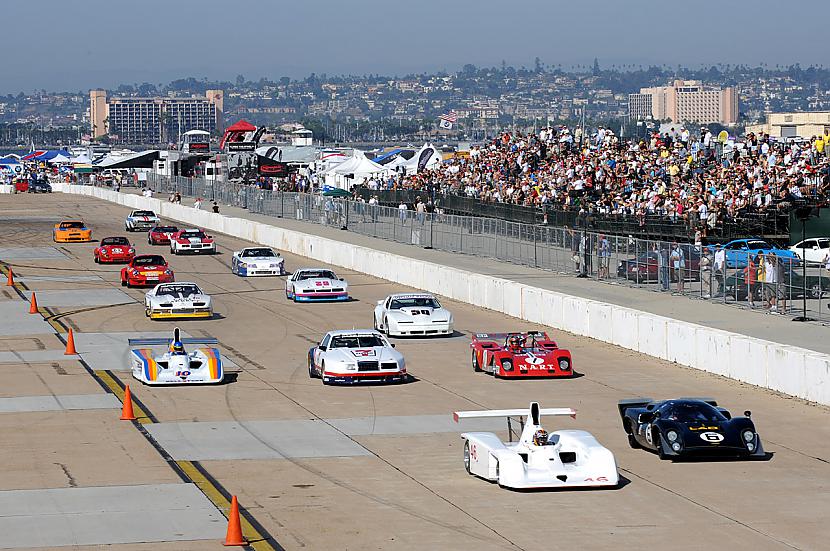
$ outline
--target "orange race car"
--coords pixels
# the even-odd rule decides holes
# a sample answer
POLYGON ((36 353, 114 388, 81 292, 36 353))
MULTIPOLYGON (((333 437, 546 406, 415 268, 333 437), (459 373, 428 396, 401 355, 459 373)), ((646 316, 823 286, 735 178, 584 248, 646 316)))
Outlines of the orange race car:
POLYGON ((54 226, 53 233, 53 240, 56 242, 90 242, 92 239, 92 230, 86 226, 83 221, 75 220, 64 220, 54 226))

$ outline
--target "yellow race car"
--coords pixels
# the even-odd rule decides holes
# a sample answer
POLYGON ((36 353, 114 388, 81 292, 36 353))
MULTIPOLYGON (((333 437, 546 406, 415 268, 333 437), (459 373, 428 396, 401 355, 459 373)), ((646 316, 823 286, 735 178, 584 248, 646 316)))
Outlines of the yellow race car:
POLYGON ((83 221, 75 220, 64 220, 54 225, 53 234, 53 238, 54 242, 66 243, 71 242, 90 242, 92 239, 92 230, 86 226, 83 221))

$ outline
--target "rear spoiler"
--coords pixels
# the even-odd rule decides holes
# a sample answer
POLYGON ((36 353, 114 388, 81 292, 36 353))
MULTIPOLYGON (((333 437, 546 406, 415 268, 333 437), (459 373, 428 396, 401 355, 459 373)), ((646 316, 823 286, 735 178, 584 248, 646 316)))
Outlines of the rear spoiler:
POLYGON ((179 341, 183 344, 220 344, 217 338, 180 338, 180 330, 177 326, 174 330, 174 334, 173 338, 150 338, 128 339, 128 345, 149 346, 166 346, 175 341, 179 341))
POLYGON ((650 403, 654 401, 650 398, 640 397, 642 398, 623 399, 618 402, 618 407, 621 418, 625 419, 626 410, 632 408, 638 408, 647 406, 650 403))
POLYGON ((571 408, 552 408, 540 409, 537 402, 532 402, 529 408, 525 409, 490 410, 476 411, 459 411, 453 413, 453 420, 458 423, 460 419, 472 418, 526 417, 530 416, 535 424, 539 425, 539 419, 542 415, 549 416, 568 416, 575 418, 577 411, 571 408))

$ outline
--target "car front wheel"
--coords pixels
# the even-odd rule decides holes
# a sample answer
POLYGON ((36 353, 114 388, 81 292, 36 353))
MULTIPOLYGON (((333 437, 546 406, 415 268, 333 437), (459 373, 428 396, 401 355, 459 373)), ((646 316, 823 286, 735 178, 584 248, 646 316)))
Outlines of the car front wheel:
POLYGON ((465 469, 468 474, 472 474, 471 471, 471 465, 470 448, 469 441, 465 441, 464 448, 463 456, 465 469))
POLYGON ((482 370, 479 365, 478 359, 477 355, 475 351, 472 351, 471 355, 471 359, 472 367, 474 372, 481 372, 482 370))

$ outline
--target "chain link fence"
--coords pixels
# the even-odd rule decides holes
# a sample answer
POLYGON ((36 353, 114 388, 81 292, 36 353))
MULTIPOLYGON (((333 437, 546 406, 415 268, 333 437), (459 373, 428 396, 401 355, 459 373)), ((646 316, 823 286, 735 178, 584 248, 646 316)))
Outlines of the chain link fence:
POLYGON ((206 210, 212 202, 247 209, 250 213, 314 223, 405 244, 478 256, 596 280, 793 316, 805 315, 820 321, 830 321, 830 273, 819 265, 804 265, 797 260, 780 257, 758 257, 740 249, 724 251, 721 263, 716 256, 716 249, 669 241, 643 239, 548 225, 522 223, 490 218, 445 214, 439 209, 431 213, 371 204, 365 202, 313 194, 260 189, 251 185, 212 182, 200 179, 172 178, 151 175, 147 187, 173 200, 177 193, 186 198, 201 198, 206 210))

